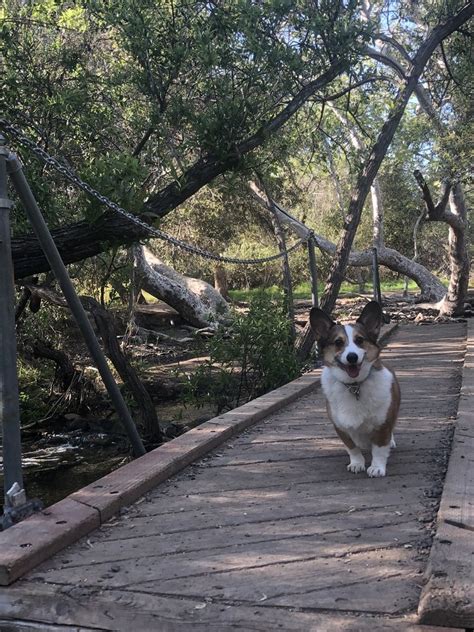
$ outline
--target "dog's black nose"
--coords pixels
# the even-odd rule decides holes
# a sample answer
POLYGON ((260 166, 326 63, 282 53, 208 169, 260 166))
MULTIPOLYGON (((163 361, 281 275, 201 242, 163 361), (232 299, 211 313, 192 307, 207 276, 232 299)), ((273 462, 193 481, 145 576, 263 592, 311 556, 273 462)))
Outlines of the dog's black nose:
POLYGON ((358 360, 358 357, 356 353, 355 353, 352 352, 347 355, 347 362, 350 364, 357 364, 358 360))

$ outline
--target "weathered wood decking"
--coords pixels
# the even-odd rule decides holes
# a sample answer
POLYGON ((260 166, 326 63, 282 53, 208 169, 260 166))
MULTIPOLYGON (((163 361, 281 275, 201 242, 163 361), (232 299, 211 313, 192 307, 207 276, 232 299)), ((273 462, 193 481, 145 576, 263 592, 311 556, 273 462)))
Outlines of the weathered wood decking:
POLYGON ((11 630, 194 630, 354 630, 432 630, 416 624, 416 613, 446 465, 457 405, 465 331, 464 324, 401 327, 384 353, 386 361, 398 372, 404 398, 396 437, 398 446, 390 458, 387 478, 370 480, 365 474, 354 475, 346 472, 347 457, 326 418, 321 391, 311 393, 267 418, 157 488, 84 539, 53 557, 14 585, 0 590, 0 631, 11 630))

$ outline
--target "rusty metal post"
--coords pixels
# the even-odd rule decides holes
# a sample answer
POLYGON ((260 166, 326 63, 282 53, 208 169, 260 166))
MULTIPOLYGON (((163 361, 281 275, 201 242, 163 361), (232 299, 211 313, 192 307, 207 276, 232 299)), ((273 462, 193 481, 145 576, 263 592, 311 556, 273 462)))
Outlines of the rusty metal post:
POLYGON ((7 160, 9 153, 4 137, 0 134, 0 434, 2 438, 2 448, 4 483, 4 503, 3 514, 0 518, 0 531, 5 529, 42 508, 41 502, 37 500, 27 500, 22 473, 20 412, 19 407, 19 392, 17 370, 17 354, 14 307, 15 301, 13 267, 11 254, 10 215, 11 202, 8 197, 7 172, 7 160))
POLYGON ((10 236, 10 210, 12 203, 8 198, 8 191, 6 167, 6 161, 8 153, 4 137, 0 135, 0 417, 3 439, 3 460, 5 493, 16 483, 23 489, 23 481, 21 463, 21 448, 19 399, 17 369, 17 357, 15 328, 14 305, 15 301, 10 236))

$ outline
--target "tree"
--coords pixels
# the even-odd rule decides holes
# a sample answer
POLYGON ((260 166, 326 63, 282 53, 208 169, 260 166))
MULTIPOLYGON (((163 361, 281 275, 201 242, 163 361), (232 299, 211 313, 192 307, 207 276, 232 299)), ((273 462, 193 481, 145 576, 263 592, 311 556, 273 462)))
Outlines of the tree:
MULTIPOLYGON (((145 218, 163 217, 223 172, 243 167, 243 158, 276 134, 313 94, 321 94, 334 79, 344 73, 358 53, 366 26, 360 23, 354 3, 321 2, 317 13, 309 0, 294 3, 268 2, 192 2, 180 5, 156 0, 137 4, 132 0, 123 0, 110 7, 106 2, 78 3, 71 15, 69 4, 36 3, 32 6, 9 0, 3 26, 3 49, 7 62, 6 93, 7 113, 22 123, 43 147, 51 147, 80 172, 87 172, 93 185, 114 192, 114 200, 125 206, 133 193, 135 207, 145 218), (83 166, 94 164, 102 151, 111 168, 101 173, 83 166)), ((148 236, 147 231, 110 212, 102 213, 95 203, 72 197, 68 186, 56 180, 54 193, 59 195, 52 205, 57 218, 63 202, 68 204, 60 215, 81 220, 54 230, 54 236, 67 264, 95 255, 114 244, 128 245, 148 236)), ((17 278, 47 269, 47 264, 30 236, 14 239, 13 254, 17 278)), ((43 171, 32 164, 34 190, 44 190, 43 171)), ((40 202, 53 198, 44 193, 40 202)))
MULTIPOLYGON (((370 188, 370 192, 372 211, 373 245, 377 250, 379 263, 416 281, 421 290, 421 300, 428 301, 440 301, 446 293, 443 285, 434 274, 419 264, 409 259, 399 252, 386 246, 384 234, 384 206, 379 176, 376 175, 370 188)), ((365 144, 358 129, 350 123, 347 117, 337 109, 332 107, 333 112, 344 127, 348 130, 351 143, 357 152, 361 153, 365 151, 365 144)), ((348 262, 349 266, 369 266, 372 262, 372 254, 369 250, 364 253, 351 251, 348 262)), ((320 240, 322 250, 334 255, 336 247, 331 244, 327 244, 325 240, 320 240)))
MULTIPOLYGON (((392 109, 381 130, 368 158, 359 172, 357 183, 352 195, 343 232, 338 244, 336 254, 325 288, 321 301, 321 308, 330 313, 334 306, 349 258, 352 245, 364 205, 371 186, 395 134, 409 100, 430 57, 438 45, 448 36, 467 21, 474 14, 474 6, 470 3, 459 10, 433 29, 422 42, 412 60, 411 71, 395 98, 392 109)), ((314 342, 314 336, 308 323, 299 343, 299 354, 303 357, 308 354, 314 342)))
MULTIPOLYGON (((451 272, 448 290, 444 294, 439 303, 440 315, 453 315, 462 310, 469 282, 469 255, 466 241, 467 219, 467 209, 462 184, 462 166, 460 171, 459 161, 455 166, 452 159, 453 150, 447 137, 450 132, 447 122, 442 117, 427 89, 420 80, 414 88, 414 93, 423 111, 429 119, 438 137, 438 141, 444 149, 444 154, 447 159, 443 175, 454 181, 449 193, 450 214, 445 212, 437 213, 432 212, 433 205, 427 202, 428 210, 427 219, 434 221, 445 221, 449 227, 448 241, 451 272)), ((394 70, 401 78, 405 77, 407 64, 411 64, 411 59, 401 39, 400 33, 392 32, 390 37, 381 36, 382 50, 367 46, 368 55, 394 70), (396 59, 395 55, 402 59, 396 59)), ((440 47, 443 63, 437 62, 436 67, 443 66, 444 72, 449 74, 446 87, 438 106, 444 108, 448 102, 453 109, 455 96, 447 92, 453 78, 451 69, 442 41, 440 47)), ((459 86, 454 79, 451 93, 459 86)), ((428 85, 433 81, 432 73, 426 80, 428 85)), ((439 80, 439 71, 436 76, 439 80)))
MULTIPOLYGON (((330 285, 328 306, 334 301, 349 258, 349 254, 368 191, 420 77, 437 45, 425 37, 419 23, 423 10, 394 3, 391 8, 404 12, 402 25, 412 19, 404 35, 407 49, 420 47, 408 76, 405 67, 398 96, 380 70, 380 58, 375 65, 361 56, 371 33, 376 44, 378 26, 369 9, 362 24, 356 3, 320 2, 318 12, 309 0, 294 3, 268 2, 209 3, 196 1, 182 5, 149 0, 138 5, 131 0, 121 0, 112 7, 99 1, 76 4, 72 13, 69 4, 40 2, 32 6, 9 0, 2 33, 3 50, 8 61, 5 81, 9 98, 7 112, 27 127, 43 147, 51 147, 102 191, 111 194, 116 201, 150 221, 158 221, 226 173, 241 172, 246 178, 258 162, 266 162, 264 172, 292 158, 290 151, 297 151, 296 161, 310 153, 310 139, 298 148, 290 138, 296 118, 305 131, 304 116, 316 114, 312 135, 323 132, 328 140, 333 132, 325 103, 345 97, 349 114, 354 93, 370 100, 370 86, 386 84, 384 100, 368 130, 376 135, 376 122, 383 113, 387 121, 360 174, 346 225, 344 244, 340 243, 330 285), (387 118, 386 103, 389 96, 394 109, 387 118), (39 89, 46 84, 48 99, 39 89), (277 156, 267 150, 277 148, 277 156)), ((43 166, 28 164, 33 183, 53 222, 61 215, 67 222, 53 231, 66 262, 79 261, 115 246, 129 245, 150 236, 147 229, 114 212, 105 212, 97 202, 74 194, 60 178, 53 181, 54 194, 44 186, 43 166)), ((47 265, 34 239, 28 236, 12 240, 16 277, 47 270, 47 265)), ((432 31, 441 42, 457 19, 460 24, 470 16, 469 5, 455 15, 450 4, 444 25, 432 31)), ((440 284, 416 267, 412 268, 432 297, 441 291, 440 284)), ((429 24, 437 19, 437 5, 425 12, 429 24)), ((397 267, 400 258, 387 253, 386 261, 397 267)), ((329 142, 332 152, 339 141, 329 142)), ((17 219, 16 235, 22 223, 17 219)))

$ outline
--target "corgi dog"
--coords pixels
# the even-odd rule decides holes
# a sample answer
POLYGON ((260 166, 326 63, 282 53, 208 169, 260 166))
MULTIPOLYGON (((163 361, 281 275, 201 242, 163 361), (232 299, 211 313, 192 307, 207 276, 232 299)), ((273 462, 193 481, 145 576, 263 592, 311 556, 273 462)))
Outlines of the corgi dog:
POLYGON ((366 467, 362 450, 371 450, 372 459, 367 471, 368 477, 383 477, 386 473, 386 466, 391 447, 395 447, 393 431, 400 405, 400 388, 394 372, 384 366, 379 358, 380 350, 377 341, 383 318, 382 309, 375 300, 366 305, 357 321, 351 325, 336 324, 322 309, 312 308, 310 314, 310 323, 322 353, 324 367, 322 373, 321 382, 326 401, 328 415, 335 427, 336 432, 344 443, 350 459, 347 469, 353 473, 364 472, 366 467))

